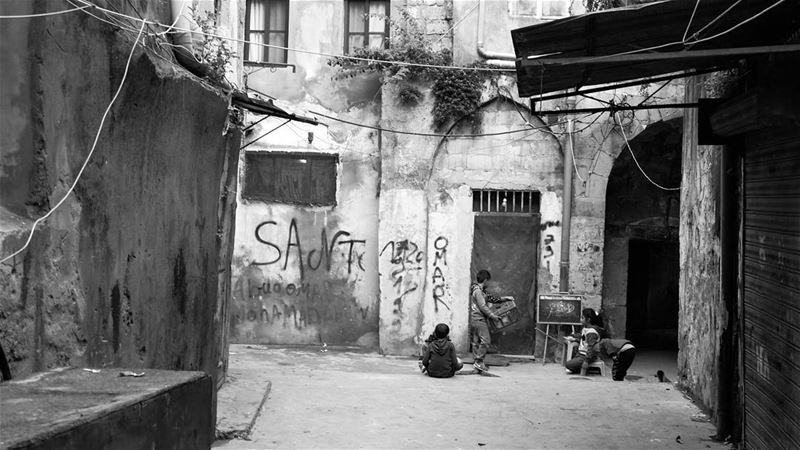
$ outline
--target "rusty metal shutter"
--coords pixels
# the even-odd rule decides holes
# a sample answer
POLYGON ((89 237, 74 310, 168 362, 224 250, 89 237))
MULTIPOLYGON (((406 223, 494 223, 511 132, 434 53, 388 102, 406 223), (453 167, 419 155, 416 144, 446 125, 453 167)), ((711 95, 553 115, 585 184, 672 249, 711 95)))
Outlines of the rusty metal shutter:
POLYGON ((796 128, 774 130, 748 136, 744 158, 744 191, 743 289, 744 355, 744 437, 747 448, 761 449, 800 448, 800 130, 796 128))

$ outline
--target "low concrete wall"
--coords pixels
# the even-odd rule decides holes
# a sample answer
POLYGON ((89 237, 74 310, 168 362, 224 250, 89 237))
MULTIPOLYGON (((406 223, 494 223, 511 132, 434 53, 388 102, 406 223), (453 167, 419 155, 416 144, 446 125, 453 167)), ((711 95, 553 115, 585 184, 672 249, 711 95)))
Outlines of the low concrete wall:
POLYGON ((211 377, 201 372, 181 372, 157 370, 147 370, 142 377, 119 377, 120 372, 127 369, 102 369, 98 374, 72 368, 72 370, 44 372, 27 379, 0 384, 0 408, 3 412, 3 432, 0 438, 0 447, 4 449, 56 449, 67 450, 102 449, 181 449, 194 450, 211 448, 214 423, 211 398, 214 391, 211 377))

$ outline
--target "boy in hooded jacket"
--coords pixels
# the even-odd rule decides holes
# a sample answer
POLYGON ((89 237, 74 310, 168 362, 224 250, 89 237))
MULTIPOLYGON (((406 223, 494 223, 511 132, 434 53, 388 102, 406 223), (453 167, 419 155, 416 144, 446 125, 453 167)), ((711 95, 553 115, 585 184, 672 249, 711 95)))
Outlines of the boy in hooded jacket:
POLYGON ((428 376, 439 378, 446 378, 454 376, 456 372, 462 369, 463 365, 461 361, 457 358, 455 348, 449 337, 449 326, 443 323, 436 325, 432 338, 435 338, 425 347, 422 362, 423 372, 427 372, 428 376))

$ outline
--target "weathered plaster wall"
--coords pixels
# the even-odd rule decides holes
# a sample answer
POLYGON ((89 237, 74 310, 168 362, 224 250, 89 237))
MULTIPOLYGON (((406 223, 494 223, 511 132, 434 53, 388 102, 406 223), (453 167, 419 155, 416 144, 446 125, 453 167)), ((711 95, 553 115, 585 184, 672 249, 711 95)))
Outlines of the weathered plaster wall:
MULTIPOLYGON (((680 384, 691 391, 705 407, 716 410, 717 396, 719 346, 723 329, 727 321, 726 312, 719 290, 720 265, 719 218, 719 147, 697 145, 697 112, 693 109, 686 112, 683 139, 683 173, 681 197, 680 234, 680 296, 678 374, 680 384)), ((686 102, 693 102, 703 95, 703 85, 693 78, 686 81, 686 102)))
MULTIPOLYGON (((338 195, 362 199, 360 207, 344 204, 322 210, 289 206, 241 204, 234 280, 241 288, 244 274, 261 281, 278 263, 253 269, 249 253, 275 250, 255 240, 254 227, 268 219, 277 223, 261 230, 285 230, 270 239, 288 242, 288 228, 295 217, 300 238, 318 245, 321 230, 304 231, 299 224, 326 220, 355 235, 353 221, 372 221, 372 234, 362 231, 377 268, 366 267, 361 282, 377 290, 348 288, 360 308, 372 304, 379 310, 374 327, 379 333, 382 352, 413 354, 438 321, 450 323, 452 337, 460 352, 468 348, 467 304, 474 221, 471 209, 471 189, 504 189, 535 190, 541 192, 541 224, 537 263, 537 285, 540 293, 558 291, 562 236, 563 149, 567 149, 565 118, 559 117, 547 130, 493 137, 442 140, 435 136, 412 136, 383 131, 377 138, 370 131, 321 118, 329 126, 324 138, 337 144, 329 148, 344 160, 362 161, 352 167, 363 167, 359 180, 341 177, 338 195), (375 293, 375 300, 358 297, 375 293)), ((289 51, 288 62, 295 68, 246 67, 248 87, 279 99, 293 111, 311 116, 315 111, 354 122, 398 130, 431 133, 431 90, 423 83, 418 85, 425 98, 418 106, 401 106, 396 99, 395 85, 381 85, 378 74, 367 74, 345 80, 335 80, 336 71, 327 64, 327 57, 289 51)), ((570 290, 586 296, 588 305, 599 309, 602 304, 606 185, 613 163, 625 142, 608 117, 589 116, 576 117, 575 157, 578 175, 573 176, 573 219, 570 237, 570 290)), ((456 64, 469 64, 477 59, 478 3, 431 0, 393 1, 393 16, 403 7, 418 18, 436 45, 452 46, 456 64), (447 30, 457 23, 451 40, 447 30)), ((343 53, 344 2, 324 1, 290 3, 289 47, 330 54, 343 53)), ((487 50, 514 53, 508 32, 501 32, 536 22, 522 1, 485 1, 486 30, 484 46, 487 50)), ((517 106, 504 100, 488 104, 480 114, 480 133, 525 128, 528 100, 515 98, 517 106)), ((318 343, 313 330, 283 330, 285 315, 282 308, 278 328, 256 325, 258 313, 240 307, 240 314, 254 322, 236 331, 273 342, 318 343)), ((655 110, 626 115, 624 119, 631 139, 649 124, 681 115, 679 110, 655 110)), ((483 101, 499 96, 515 96, 514 77, 502 76, 493 83, 487 83, 483 101)), ((646 89, 633 88, 600 95, 603 99, 634 104, 648 96, 646 89)), ((282 148, 278 131, 258 147, 268 151, 282 148)), ((650 100, 669 100, 677 90, 671 83, 650 100)), ((259 294, 250 287, 236 295, 239 300, 259 294)), ((593 100, 579 99, 577 107, 602 106, 593 100)), ((566 107, 565 101, 552 101, 539 108, 566 107)), ((472 127, 461 125, 453 133, 473 133, 472 127)), ((526 119, 536 126, 546 125, 538 117, 526 119)), ((573 2, 572 13, 581 13, 580 2, 573 2)), ((327 272, 320 281, 331 280, 337 275, 327 272)), ((270 320, 276 315, 267 307, 270 320)), ((650 93, 661 86, 650 86, 650 93)))
MULTIPOLYGON (((605 256, 606 247, 609 243, 605 234, 606 220, 607 184, 616 160, 623 151, 627 152, 625 138, 632 141, 649 126, 682 116, 682 110, 672 109, 651 109, 616 113, 616 121, 608 113, 574 116, 574 158, 577 169, 573 173, 573 212, 570 245, 570 291, 584 295, 588 306, 597 309, 605 309, 615 326, 625 319, 619 311, 615 312, 616 302, 612 303, 605 297, 604 284, 609 282, 612 289, 619 287, 625 276, 620 271, 627 272, 627 258, 620 259, 625 250, 611 248, 611 255, 605 256), (621 123, 625 129, 624 138, 617 123, 621 123), (612 261, 612 266, 606 270, 604 265, 612 261)), ((592 94, 597 100, 586 98, 576 98, 575 108, 586 108, 608 106, 600 101, 633 104, 644 101, 670 103, 682 100, 683 86, 682 82, 671 82, 664 85, 652 85, 620 89, 592 94)), ((567 130, 562 121, 551 128, 559 135, 567 130)))
MULTIPOLYGON (((223 348, 222 331, 223 303, 217 299, 219 268, 228 265, 220 257, 230 245, 220 201, 220 186, 229 184, 226 168, 235 171, 239 132, 227 129, 228 99, 183 70, 137 50, 123 90, 106 121, 99 143, 73 194, 36 230, 28 250, 1 266, 0 337, 15 376, 61 365, 115 366, 203 370, 216 377, 223 348)), ((30 109, 23 101, 1 114, 4 126, 25 117, 33 137, 13 139, 8 152, 13 155, 32 155, 37 164, 25 171, 18 167, 2 175, 30 181, 27 198, 35 200, 24 218, 3 230, 1 246, 3 257, 17 250, 23 244, 33 217, 39 217, 63 197, 89 151, 103 113, 121 79, 123 68, 135 36, 113 31, 106 24, 78 13, 28 21, 27 31, 3 28, 1 39, 30 63, 30 78, 21 70, 10 71, 21 96, 29 95, 30 109), (30 46, 24 46, 26 33, 30 33, 30 46)), ((139 10, 168 21, 168 11, 139 3, 139 10)))
MULTIPOLYGON (((510 30, 543 22, 535 13, 536 1, 526 0, 482 0, 484 4, 484 16, 479 16, 480 8, 477 1, 471 2, 454 0, 452 6, 452 14, 451 25, 459 23, 453 30, 453 53, 455 61, 459 64, 470 64, 478 58, 477 48, 479 20, 484 20, 484 51, 492 53, 499 53, 514 56, 514 50, 510 30)), ((580 14, 586 11, 581 0, 571 0, 569 7, 570 14, 580 14)), ((438 4, 441 0, 424 0, 425 2, 438 4)))
MULTIPOLYGON (((381 169, 380 148, 383 136, 377 131, 322 118, 324 125, 314 126, 291 122, 248 147, 247 151, 321 152, 338 155, 337 180, 337 202, 336 206, 314 207, 243 200, 240 194, 233 268, 233 310, 231 332, 233 342, 296 344, 346 344, 377 347, 378 315, 378 192, 381 169), (326 261, 317 267, 326 239, 330 258, 330 270, 326 261), (307 141, 309 131, 314 134, 312 142, 307 141)), ((245 64, 246 86, 256 92, 277 98, 279 106, 308 117, 315 111, 350 121, 375 126, 379 124, 380 83, 376 73, 345 80, 336 80, 327 57, 298 52, 288 52, 288 63, 295 67, 264 68, 245 64)), ((288 47, 329 54, 341 54, 343 50, 344 1, 316 1, 290 2, 288 47)), ((283 120, 269 119, 254 127, 246 141, 251 141, 279 125, 283 120)), ((247 121, 256 122, 262 116, 251 116, 247 121)))
MULTIPOLYGON (((28 212, 25 205, 30 189, 31 181, 28 176, 34 163, 34 153, 22 150, 31 148, 33 144, 33 131, 30 119, 31 97, 28 82, 31 76, 30 52, 20 50, 29 48, 29 32, 30 20, 5 20, 3 30, 3 39, 0 39, 0 59, 4 62, 0 67, 0 79, 4 80, 0 93, 0 111, 7 113, 3 115, 4 129, 0 136, 0 207, 5 208, 1 216, 10 217, 10 213, 24 215, 28 212)), ((0 11, 6 15, 32 14, 34 3, 29 1, 10 1, 2 3, 0 11)))
MULTIPOLYGON (((377 301, 377 172, 371 157, 362 153, 368 148, 377 148, 377 133, 355 130, 345 146, 332 141, 325 126, 291 124, 277 130, 246 151, 258 152, 281 151, 338 154, 340 162, 337 169, 337 204, 333 206, 305 206, 239 199, 233 275, 233 295, 232 338, 235 342, 297 344, 343 344, 376 345, 378 308, 377 301), (315 136, 311 145, 307 140, 309 130, 315 136)), ((284 119, 268 119, 259 126, 269 131, 284 119)), ((242 152, 241 166, 246 170, 244 156, 242 152)), ((369 120, 355 116, 352 120, 369 120)), ((252 136, 263 134, 257 129, 252 136)))
MULTIPOLYGON (((550 292, 557 287, 558 264, 551 261, 557 254, 560 236, 562 156, 559 141, 545 130, 532 132, 486 137, 441 139, 435 136, 393 135, 385 140, 382 163, 380 222, 380 243, 395 248, 394 258, 382 254, 380 261, 381 287, 381 349, 387 353, 414 354, 437 322, 445 322, 451 326, 451 337, 459 351, 468 351, 468 290, 471 280, 471 260, 475 217, 472 211, 472 189, 502 189, 538 191, 541 195, 541 233, 538 264, 530 269, 535 272, 540 292, 550 292)), ((488 101, 478 114, 479 130, 466 123, 455 127, 452 134, 491 133, 504 132, 524 126, 519 114, 525 108, 502 96, 494 101, 488 101)), ((383 127, 399 129, 430 130, 429 99, 416 107, 400 106, 394 98, 394 88, 386 87, 383 92, 383 127)), ((497 96, 497 92, 488 88, 486 96, 497 96)))

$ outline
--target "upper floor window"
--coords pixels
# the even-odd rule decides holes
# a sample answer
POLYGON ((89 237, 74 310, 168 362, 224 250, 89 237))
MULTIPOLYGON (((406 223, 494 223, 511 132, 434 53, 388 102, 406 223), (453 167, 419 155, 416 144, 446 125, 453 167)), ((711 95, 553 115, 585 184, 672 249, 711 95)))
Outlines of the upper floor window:
POLYGON ((525 16, 534 16, 538 18, 552 19, 569 16, 570 0, 516 0, 516 15, 525 16))
POLYGON ((388 45, 389 23, 389 0, 347 0, 347 13, 345 17, 345 53, 349 53, 358 48, 384 48, 388 45))
POLYGON ((250 43, 245 44, 244 55, 246 61, 259 62, 287 63, 287 50, 279 48, 267 47, 257 44, 266 44, 287 47, 288 43, 289 0, 248 0, 246 6, 246 17, 245 21, 246 27, 246 38, 250 43))

